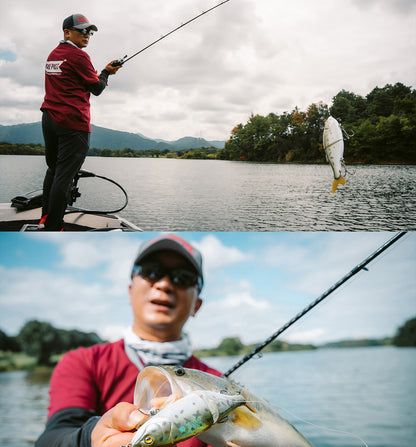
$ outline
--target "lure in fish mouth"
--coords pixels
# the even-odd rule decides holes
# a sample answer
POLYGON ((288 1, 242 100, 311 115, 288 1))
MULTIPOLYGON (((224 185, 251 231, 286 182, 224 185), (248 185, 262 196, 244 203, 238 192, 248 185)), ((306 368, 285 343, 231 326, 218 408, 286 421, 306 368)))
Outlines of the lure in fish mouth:
POLYGON ((265 401, 255 396, 238 384, 226 378, 214 376, 205 372, 179 367, 163 366, 150 366, 143 369, 138 376, 134 396, 134 404, 138 406, 142 412, 149 415, 139 426, 131 443, 131 447, 159 447, 172 445, 195 436, 204 442, 215 447, 311 447, 310 443, 290 424, 265 401))
POLYGON ((342 128, 339 122, 331 116, 329 116, 325 123, 323 135, 323 145, 327 161, 330 163, 334 174, 334 178, 332 190, 334 194, 339 184, 346 184, 346 179, 341 175, 341 170, 343 163, 344 142, 342 128))

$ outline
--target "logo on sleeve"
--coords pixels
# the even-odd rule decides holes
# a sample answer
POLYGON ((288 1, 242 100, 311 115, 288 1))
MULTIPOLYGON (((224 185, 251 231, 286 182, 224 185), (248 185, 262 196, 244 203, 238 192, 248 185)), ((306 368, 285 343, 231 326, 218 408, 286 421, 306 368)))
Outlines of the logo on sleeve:
POLYGON ((66 60, 62 61, 48 61, 46 62, 45 71, 47 75, 59 75, 62 73, 61 66, 65 61, 66 60))

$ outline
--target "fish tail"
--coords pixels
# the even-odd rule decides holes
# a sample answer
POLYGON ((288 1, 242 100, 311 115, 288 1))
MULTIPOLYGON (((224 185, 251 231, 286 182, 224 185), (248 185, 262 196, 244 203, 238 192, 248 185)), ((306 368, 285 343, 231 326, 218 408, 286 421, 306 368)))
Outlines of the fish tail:
POLYGON ((346 182, 345 178, 341 175, 339 178, 335 179, 334 180, 332 188, 332 193, 334 194, 339 184, 343 184, 342 185, 346 184, 346 182))

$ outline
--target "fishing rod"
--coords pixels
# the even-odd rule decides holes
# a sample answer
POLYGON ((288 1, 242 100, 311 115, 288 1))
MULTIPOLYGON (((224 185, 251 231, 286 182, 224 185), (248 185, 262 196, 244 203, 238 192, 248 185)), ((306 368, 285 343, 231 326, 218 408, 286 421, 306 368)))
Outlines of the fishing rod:
POLYGON ((406 232, 400 232, 385 243, 363 261, 355 267, 347 274, 316 299, 262 343, 256 347, 249 353, 222 375, 222 377, 228 377, 239 368, 264 348, 312 309, 360 271, 363 270, 367 271, 366 265, 368 264, 406 234, 406 232))
POLYGON ((148 45, 131 56, 127 58, 127 55, 120 59, 112 62, 111 65, 115 67, 117 66, 121 66, 128 61, 146 50, 175 32, 204 15, 226 3, 231 0, 225 0, 196 16, 184 23, 174 29, 148 45))

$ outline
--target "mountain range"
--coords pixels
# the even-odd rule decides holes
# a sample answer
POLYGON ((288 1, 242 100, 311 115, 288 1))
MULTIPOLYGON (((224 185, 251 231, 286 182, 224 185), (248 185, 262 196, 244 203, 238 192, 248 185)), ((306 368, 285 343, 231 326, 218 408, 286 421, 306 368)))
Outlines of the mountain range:
MULTIPOLYGON (((107 148, 111 150, 129 148, 135 150, 149 150, 154 149, 174 151, 193 149, 212 146, 220 149, 224 147, 225 141, 208 141, 202 138, 188 137, 184 137, 175 141, 167 141, 159 139, 150 139, 139 133, 130 133, 96 126, 92 124, 92 129, 90 143, 91 148, 103 149, 107 148)), ((0 125, 0 142, 15 144, 39 144, 44 145, 44 141, 40 122, 31 123, 5 126, 0 125)))

